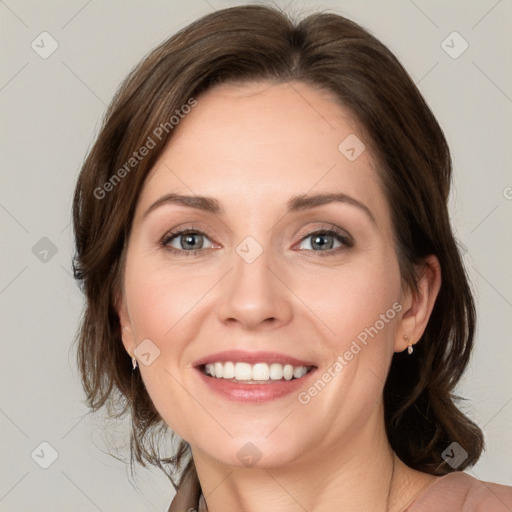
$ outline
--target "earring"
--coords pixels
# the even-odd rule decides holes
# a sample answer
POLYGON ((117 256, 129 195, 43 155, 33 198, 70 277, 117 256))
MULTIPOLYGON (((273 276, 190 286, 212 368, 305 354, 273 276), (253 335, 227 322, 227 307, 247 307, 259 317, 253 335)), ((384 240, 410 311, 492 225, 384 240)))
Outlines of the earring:
POLYGON ((413 344, 409 336, 405 335, 403 337, 408 344, 408 346, 407 351, 410 356, 413 352, 413 344))
POLYGON ((134 371, 137 367, 137 361, 135 357, 132 357, 132 367, 134 371))

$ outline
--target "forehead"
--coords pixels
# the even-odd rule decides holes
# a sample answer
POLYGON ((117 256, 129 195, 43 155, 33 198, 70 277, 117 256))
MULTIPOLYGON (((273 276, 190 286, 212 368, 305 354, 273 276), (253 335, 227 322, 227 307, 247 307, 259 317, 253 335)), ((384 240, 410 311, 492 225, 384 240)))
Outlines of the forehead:
POLYGON ((244 84, 224 84, 211 89, 197 99, 197 105, 183 118, 175 129, 172 138, 148 176, 141 199, 144 204, 165 193, 173 192, 213 196, 244 206, 249 201, 263 206, 275 202, 284 202, 290 195, 336 191, 348 194, 368 203, 383 202, 382 192, 368 143, 347 111, 337 103, 330 92, 297 82, 278 84, 259 82, 244 84))
POLYGON ((246 160, 265 161, 269 158, 277 159, 281 167, 287 167, 286 163, 295 164, 307 154, 308 160, 323 161, 330 157, 337 160, 339 143, 348 135, 357 131, 347 112, 338 105, 330 93, 321 89, 314 89, 301 83, 270 84, 259 82, 246 84, 217 86, 199 98, 197 107, 183 119, 175 132, 168 148, 176 159, 182 157, 184 152, 200 148, 200 154, 189 154, 188 158, 207 158, 210 154, 219 159, 232 159, 235 155, 240 159, 246 154, 246 160))

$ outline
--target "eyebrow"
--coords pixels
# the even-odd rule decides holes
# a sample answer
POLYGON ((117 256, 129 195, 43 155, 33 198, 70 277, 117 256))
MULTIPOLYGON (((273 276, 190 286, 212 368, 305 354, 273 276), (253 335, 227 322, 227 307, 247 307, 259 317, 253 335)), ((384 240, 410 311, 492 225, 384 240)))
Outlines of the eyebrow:
MULTIPOLYGON (((292 213, 336 202, 347 204, 357 207, 365 213, 374 224, 376 224, 375 218, 371 211, 365 204, 354 198, 344 193, 320 193, 322 194, 308 195, 305 194, 292 197, 287 202, 287 213, 292 213)), ((193 195, 186 195, 171 193, 160 198, 156 201, 143 213, 143 219, 151 212, 157 208, 165 204, 175 204, 200 210, 221 216, 225 213, 217 199, 209 197, 193 195)))

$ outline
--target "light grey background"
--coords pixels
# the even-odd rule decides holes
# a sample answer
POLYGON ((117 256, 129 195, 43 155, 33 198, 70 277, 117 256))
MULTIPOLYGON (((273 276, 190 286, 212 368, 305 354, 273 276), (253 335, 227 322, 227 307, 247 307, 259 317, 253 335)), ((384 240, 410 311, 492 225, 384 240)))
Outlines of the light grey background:
MULTIPOLYGON (((2 336, 0 426, 2 437, 0 504, 1 511, 165 511, 174 492, 164 476, 157 471, 139 470, 137 491, 128 480, 126 466, 109 455, 101 417, 87 415, 71 345, 83 302, 70 273, 72 250, 70 210, 72 192, 80 165, 99 127, 102 114, 122 78, 151 48, 202 14, 239 3, 224 0, 164 1, 42 1, 0 0, 1 40, 0 101, 2 128, 0 214, 2 230, 2 264, 0 270, 0 299, 2 336), (31 48, 32 41, 49 50, 50 40, 40 41, 43 30, 58 42, 58 49, 45 60, 31 48), (47 470, 36 463, 51 462, 51 448, 39 443, 47 441, 59 456, 47 470), (53 255, 47 241, 38 242, 46 236, 58 251, 53 255)), ((512 393, 510 365, 512 358, 512 306, 511 239, 512 175, 510 171, 510 146, 512 139, 512 76, 509 58, 512 53, 512 1, 397 0, 384 2, 335 0, 319 2, 276 2, 293 10, 331 9, 362 24, 388 45, 405 65, 435 113, 451 145, 455 170, 451 211, 458 236, 466 251, 464 258, 476 292, 479 326, 474 358, 457 393, 467 398, 466 412, 483 427, 488 448, 480 461, 469 473, 486 480, 512 484, 512 393), (453 32, 457 31, 470 46, 457 58, 452 58, 465 44, 453 32)), ((127 430, 117 425, 117 437, 122 441, 127 430)))

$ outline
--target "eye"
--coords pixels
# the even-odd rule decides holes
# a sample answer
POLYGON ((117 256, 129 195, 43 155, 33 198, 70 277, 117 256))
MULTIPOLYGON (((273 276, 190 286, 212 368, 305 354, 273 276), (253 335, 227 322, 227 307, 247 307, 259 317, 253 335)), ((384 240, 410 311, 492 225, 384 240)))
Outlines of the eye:
POLYGON ((211 248, 212 245, 205 233, 198 230, 188 228, 179 231, 171 232, 165 235, 161 242, 164 247, 172 252, 188 255, 195 254, 206 248, 211 248), (210 242, 210 247, 205 247, 205 241, 210 242))
MULTIPOLYGON (((352 247, 354 243, 351 237, 347 234, 336 229, 328 228, 330 229, 318 229, 303 235, 299 249, 326 254, 320 254, 323 256, 331 255, 346 248, 352 247), (302 247, 305 243, 306 247, 302 247)), ((214 246, 205 233, 199 230, 190 228, 180 230, 167 233, 162 240, 161 244, 165 249, 178 254, 187 256, 197 254, 206 249, 213 248, 214 246)))
POLYGON ((300 249, 316 252, 325 252, 325 255, 336 253, 340 250, 351 247, 354 245, 352 238, 346 234, 335 229, 321 229, 309 233, 302 238, 300 249), (306 247, 301 246, 305 243, 306 247))

